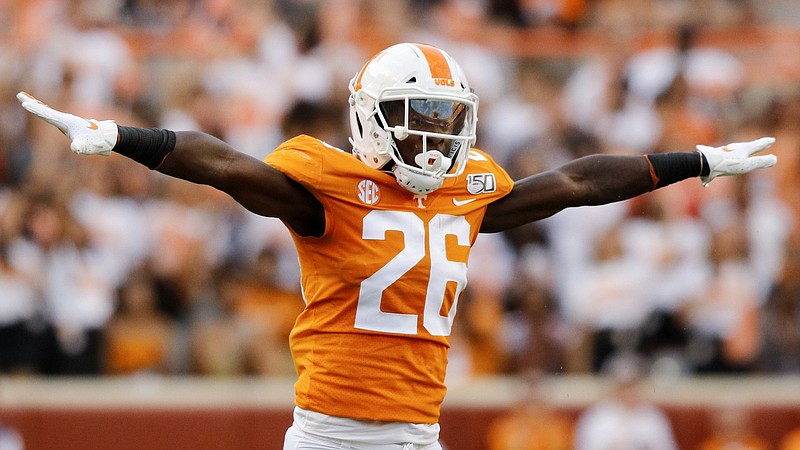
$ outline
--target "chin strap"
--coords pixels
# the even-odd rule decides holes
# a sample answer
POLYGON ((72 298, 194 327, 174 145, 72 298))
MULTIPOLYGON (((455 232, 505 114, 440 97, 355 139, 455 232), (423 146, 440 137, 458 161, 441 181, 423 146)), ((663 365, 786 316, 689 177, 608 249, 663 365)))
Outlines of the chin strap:
POLYGON ((443 182, 443 178, 438 178, 420 173, 414 172, 404 167, 396 165, 392 170, 398 184, 413 193, 419 195, 425 195, 434 191, 440 187, 443 182))
POLYGON ((443 181, 442 176, 449 167, 451 163, 451 159, 445 156, 441 152, 434 150, 421 153, 415 156, 415 161, 419 168, 412 168, 407 166, 395 165, 392 171, 399 185, 417 195, 426 195, 438 189, 442 185, 443 181))

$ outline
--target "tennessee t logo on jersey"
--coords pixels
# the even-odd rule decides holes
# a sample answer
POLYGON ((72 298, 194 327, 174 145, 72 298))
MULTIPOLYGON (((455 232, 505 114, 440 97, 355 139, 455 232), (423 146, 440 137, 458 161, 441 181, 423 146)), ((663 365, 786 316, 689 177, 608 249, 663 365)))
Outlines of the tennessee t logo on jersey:
POLYGON ((478 174, 469 174, 467 177, 467 190, 472 194, 488 193, 495 192, 497 187, 494 174, 490 173, 482 173, 478 174))

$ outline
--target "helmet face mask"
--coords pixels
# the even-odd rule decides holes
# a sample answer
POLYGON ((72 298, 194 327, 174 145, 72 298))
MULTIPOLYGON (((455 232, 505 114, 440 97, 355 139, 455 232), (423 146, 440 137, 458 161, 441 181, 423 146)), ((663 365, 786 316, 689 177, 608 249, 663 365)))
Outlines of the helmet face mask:
MULTIPOLYGON (((397 100, 379 103, 379 107, 384 129, 392 133, 398 156, 402 162, 424 168, 414 162, 418 154, 434 150, 441 153, 452 161, 453 158, 464 143, 460 140, 453 139, 453 136, 460 136, 465 124, 467 105, 456 101, 421 99, 408 99, 397 100)), ((445 168, 445 174, 451 170, 452 163, 445 168)))
POLYGON ((371 167, 381 170, 391 170, 400 185, 417 194, 424 195, 438 188, 446 178, 458 176, 463 172, 471 145, 475 142, 478 98, 471 90, 461 69, 447 54, 435 48, 419 44, 398 44, 376 55, 356 76, 350 84, 351 125, 354 154, 371 167))

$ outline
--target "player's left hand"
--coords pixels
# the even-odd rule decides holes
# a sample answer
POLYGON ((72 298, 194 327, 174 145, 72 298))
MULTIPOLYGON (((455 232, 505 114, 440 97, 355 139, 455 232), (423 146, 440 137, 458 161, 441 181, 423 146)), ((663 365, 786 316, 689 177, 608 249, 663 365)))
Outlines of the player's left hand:
POLYGON ((705 157, 710 169, 709 174, 701 179, 704 186, 708 185, 712 180, 718 176, 741 175, 759 169, 771 167, 777 163, 777 157, 773 155, 751 156, 770 147, 776 140, 772 137, 764 137, 753 141, 738 143, 733 143, 720 147, 713 147, 702 145, 696 145, 697 150, 705 157))
POLYGON ((118 136, 118 128, 114 121, 110 120, 99 121, 92 119, 87 119, 71 114, 59 111, 52 108, 25 92, 19 92, 16 96, 23 108, 44 120, 57 128, 72 141, 70 147, 73 152, 80 154, 98 154, 107 156, 116 144, 118 136))

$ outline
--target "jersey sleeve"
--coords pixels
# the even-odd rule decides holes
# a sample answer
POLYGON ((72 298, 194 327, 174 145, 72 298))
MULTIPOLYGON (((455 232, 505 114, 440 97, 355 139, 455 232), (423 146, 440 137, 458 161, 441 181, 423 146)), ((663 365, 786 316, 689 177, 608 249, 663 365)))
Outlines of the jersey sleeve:
POLYGON ((470 164, 467 164, 467 190, 474 194, 486 192, 491 194, 491 201, 501 198, 508 194, 513 188, 514 182, 504 168, 499 165, 488 153, 476 148, 471 148, 469 156, 470 164), (491 177, 487 176, 491 173, 491 177))
POLYGON ((321 178, 323 167, 322 154, 319 150, 319 146, 324 144, 309 136, 301 135, 284 142, 266 157, 263 161, 291 178, 313 192, 318 189, 321 178))

